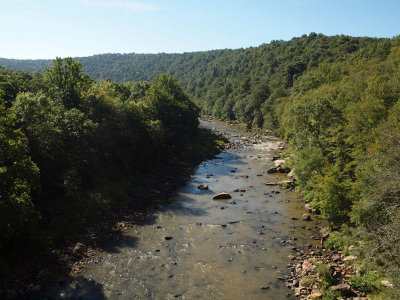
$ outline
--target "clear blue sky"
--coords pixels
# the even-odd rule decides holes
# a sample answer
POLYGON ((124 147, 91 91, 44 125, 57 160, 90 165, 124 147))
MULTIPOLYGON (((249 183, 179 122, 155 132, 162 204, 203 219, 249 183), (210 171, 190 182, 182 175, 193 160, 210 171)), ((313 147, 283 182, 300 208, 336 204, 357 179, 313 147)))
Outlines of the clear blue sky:
POLYGON ((0 0, 0 57, 13 58, 45 58, 86 56, 104 53, 134 53, 184 52, 228 48, 244 48, 270 42, 275 39, 289 40, 293 37, 314 32, 328 35, 345 34, 355 36, 390 37, 400 34, 400 0, 136 0, 0 0))

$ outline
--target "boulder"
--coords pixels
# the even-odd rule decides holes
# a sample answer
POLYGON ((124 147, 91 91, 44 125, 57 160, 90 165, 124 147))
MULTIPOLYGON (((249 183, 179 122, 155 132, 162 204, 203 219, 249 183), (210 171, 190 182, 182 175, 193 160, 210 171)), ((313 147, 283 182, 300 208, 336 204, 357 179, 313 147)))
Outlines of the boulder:
POLYGON ((274 161, 275 167, 276 168, 282 167, 282 166, 285 162, 285 160, 276 160, 274 161))
POLYGON ((198 189, 204 190, 208 190, 208 185, 204 184, 200 184, 202 185, 198 185, 198 189))
POLYGON ((311 216, 308 214, 303 214, 302 216, 302 220, 306 221, 310 221, 311 220, 311 216))
POLYGON ((231 195, 225 192, 222 192, 216 195, 211 199, 215 200, 224 200, 233 198, 231 196, 231 195))

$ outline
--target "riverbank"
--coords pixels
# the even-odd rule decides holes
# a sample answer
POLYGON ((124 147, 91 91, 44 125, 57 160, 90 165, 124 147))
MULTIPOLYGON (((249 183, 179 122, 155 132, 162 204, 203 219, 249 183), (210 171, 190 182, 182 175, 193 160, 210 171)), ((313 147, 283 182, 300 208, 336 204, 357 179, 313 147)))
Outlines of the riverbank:
POLYGON ((117 207, 113 207, 91 226, 87 226, 82 234, 77 238, 71 239, 59 245, 47 254, 35 259, 11 263, 9 269, 13 271, 1 278, 0 285, 0 299, 34 299, 41 296, 43 292, 56 285, 62 286, 69 279, 79 275, 81 271, 87 264, 96 260, 96 254, 104 249, 105 245, 114 240, 120 240, 123 233, 133 226, 145 223, 149 215, 167 200, 177 189, 185 184, 199 163, 214 156, 224 149, 229 143, 221 136, 216 135, 206 130, 199 130, 196 146, 186 153, 181 161, 176 162, 172 165, 167 165, 156 171, 146 179, 147 185, 140 188, 142 194, 137 194, 130 200, 117 207))

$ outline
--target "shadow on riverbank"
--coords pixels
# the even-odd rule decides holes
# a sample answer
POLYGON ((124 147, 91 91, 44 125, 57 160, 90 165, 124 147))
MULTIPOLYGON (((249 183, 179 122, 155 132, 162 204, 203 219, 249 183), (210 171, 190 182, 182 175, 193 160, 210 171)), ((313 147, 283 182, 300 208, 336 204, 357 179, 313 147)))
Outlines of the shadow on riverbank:
MULTIPOLYGON (((173 201, 173 194, 190 179, 191 175, 200 162, 213 157, 221 151, 221 138, 208 134, 200 144, 199 148, 191 156, 186 158, 187 163, 182 163, 159 170, 147 179, 147 185, 141 188, 143 192, 138 196, 134 197, 121 206, 110 210, 96 224, 85 229, 85 233, 79 237, 62 244, 45 256, 32 260, 27 260, 10 264, 9 270, 12 270, 0 279, 0 299, 68 299, 68 295, 63 292, 63 290, 78 289, 82 299, 104 299, 103 286, 97 282, 89 280, 80 276, 81 270, 90 262, 96 262, 98 252, 117 253, 124 247, 134 248, 137 244, 137 238, 128 236, 124 234, 127 230, 135 225, 149 225, 154 224, 156 220, 155 213, 160 210, 165 209, 165 205, 173 201), (57 295, 47 295, 46 290, 59 290, 57 295)), ((191 214, 202 213, 192 211, 191 214)))

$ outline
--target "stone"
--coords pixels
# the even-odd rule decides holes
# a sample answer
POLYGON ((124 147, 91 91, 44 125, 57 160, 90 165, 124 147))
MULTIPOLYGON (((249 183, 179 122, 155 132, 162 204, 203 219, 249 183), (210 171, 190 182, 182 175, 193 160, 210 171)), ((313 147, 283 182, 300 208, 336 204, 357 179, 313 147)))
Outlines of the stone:
POLYGON ((340 255, 333 255, 332 257, 332 261, 336 262, 340 260, 341 259, 340 255))
POLYGON ((239 175, 235 175, 236 180, 237 179, 242 178, 248 178, 248 175, 244 174, 237 174, 239 175))
POLYGON ((222 192, 216 195, 211 199, 215 200, 224 200, 233 198, 231 196, 231 195, 225 192, 222 192))
POLYGON ((381 283, 383 286, 392 288, 395 286, 387 280, 382 280, 381 283))
POLYGON ((266 181, 265 185, 270 186, 274 186, 279 185, 279 183, 267 182, 266 181))
POLYGON ((333 286, 330 287, 332 291, 337 291, 341 292, 342 295, 348 295, 352 293, 350 285, 346 283, 341 283, 343 284, 340 284, 333 286))
POLYGON ((322 298, 322 293, 320 292, 314 292, 316 293, 312 293, 309 297, 311 299, 317 299, 322 298))
POLYGON ((204 190, 208 190, 208 185, 204 184, 200 184, 202 185, 198 185, 198 189, 204 190))
POLYGON ((304 288, 298 287, 300 288, 297 288, 294 290, 295 294, 296 297, 300 297, 301 293, 304 288))
POLYGON ((166 236, 165 239, 166 240, 172 240, 174 238, 170 236, 166 236))
POLYGON ((310 261, 306 260, 304 260, 302 266, 302 268, 303 272, 307 273, 312 272, 314 271, 315 267, 310 261))
POLYGON ((305 221, 310 221, 311 220, 311 216, 308 214, 303 214, 302 216, 302 220, 305 221))
POLYGON ((277 173, 278 173, 278 172, 277 168, 273 167, 274 168, 271 168, 268 170, 267 171, 268 174, 277 173))
POLYGON ((359 257, 352 255, 350 255, 343 258, 344 263, 345 262, 357 259, 359 257))
POLYGON ((283 180, 277 183, 281 186, 286 184, 287 185, 293 184, 294 182, 294 180, 283 180))
POLYGON ((312 207, 311 203, 306 203, 304 207, 305 210, 310 213, 312 212, 312 207))
POLYGON ((285 162, 285 160, 274 160, 275 169, 276 168, 282 167, 282 166, 285 162))

